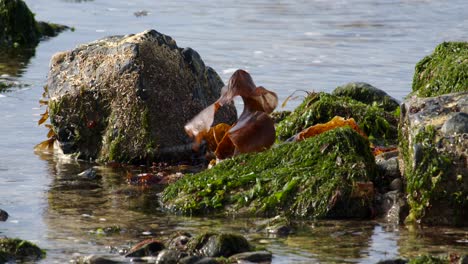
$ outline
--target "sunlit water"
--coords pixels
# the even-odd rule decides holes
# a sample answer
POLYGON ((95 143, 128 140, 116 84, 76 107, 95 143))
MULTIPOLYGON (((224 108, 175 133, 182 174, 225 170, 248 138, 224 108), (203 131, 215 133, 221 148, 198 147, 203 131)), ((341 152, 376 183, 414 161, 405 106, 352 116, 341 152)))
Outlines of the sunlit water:
MULTIPOLYGON (((374 263, 380 259, 402 256, 406 257, 426 252, 435 254, 452 252, 467 253, 468 229, 427 228, 422 230, 408 230, 404 227, 394 227, 375 222, 323 221, 307 223, 292 236, 277 238, 256 232, 252 220, 176 217, 158 212, 156 197, 141 190, 125 185, 125 174, 105 167, 96 168, 102 177, 93 188, 64 190, 59 187, 70 177, 94 165, 58 162, 52 155, 35 155, 32 147, 45 138, 46 130, 36 125, 42 111, 38 103, 47 74, 49 59, 55 52, 72 49, 79 44, 88 42, 110 35, 136 33, 152 28, 172 36, 182 48, 190 46, 199 52, 206 64, 214 68, 225 81, 236 68, 245 68, 251 73, 256 83, 278 93, 281 101, 296 90, 332 91, 336 86, 352 81, 364 81, 382 89, 400 100, 410 91, 414 66, 422 57, 430 53, 438 43, 448 40, 468 40, 468 3, 464 0, 447 1, 413 0, 353 1, 349 0, 327 1, 274 1, 264 0, 242 1, 142 1, 103 0, 89 1, 27 0, 27 4, 36 14, 36 19, 69 25, 75 28, 40 44, 32 57, 16 60, 0 55, 0 74, 6 74, 29 86, 0 93, 0 207, 11 215, 7 222, 0 222, 0 236, 17 237, 34 241, 49 252, 43 263, 63 263, 76 255, 109 254, 111 247, 121 247, 149 236, 163 237, 175 231, 198 233, 204 230, 234 231, 242 233, 257 245, 263 245, 274 254, 273 263, 374 263), (110 235, 98 235, 93 230, 116 225, 122 228, 122 232, 110 235), (149 13, 138 18, 134 13, 143 10, 149 13)), ((300 102, 299 98, 288 103, 286 109, 292 109, 300 102)))

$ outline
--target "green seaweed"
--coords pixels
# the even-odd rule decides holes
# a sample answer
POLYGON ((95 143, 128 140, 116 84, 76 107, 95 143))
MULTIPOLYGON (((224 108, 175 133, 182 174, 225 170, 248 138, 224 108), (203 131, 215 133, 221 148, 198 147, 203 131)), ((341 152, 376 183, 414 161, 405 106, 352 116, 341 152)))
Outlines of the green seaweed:
POLYGON ((15 238, 0 238, 0 260, 8 261, 13 260, 18 260, 31 261, 38 260, 46 256, 46 252, 38 247, 38 246, 28 241, 15 238))
POLYGON ((287 117, 277 125, 277 135, 279 140, 286 140, 306 128, 319 123, 325 123, 329 121, 335 116, 340 116, 346 118, 354 118, 362 130, 368 135, 371 142, 380 144, 389 143, 395 143, 397 138, 397 120, 392 112, 387 112, 375 104, 369 105, 355 100, 346 96, 338 96, 327 94, 328 93, 312 93, 287 117))
POLYGON ((413 146, 409 146, 407 139, 400 142, 400 149, 405 165, 406 191, 408 194, 408 203, 410 207, 410 213, 406 220, 407 223, 426 222, 432 222, 431 218, 423 220, 427 215, 429 210, 436 204, 443 204, 447 203, 445 207, 453 208, 454 212, 450 221, 456 224, 463 223, 463 212, 466 208, 468 193, 463 189, 463 185, 449 187, 450 183, 449 178, 453 177, 451 168, 452 164, 452 160, 450 156, 442 154, 437 151, 437 142, 436 129, 432 126, 428 126, 419 131, 414 138, 413 146), (414 157, 410 153, 410 147, 414 147, 414 157))
POLYGON ((169 209, 186 214, 199 214, 228 209, 234 214, 244 213, 250 215, 272 216, 282 213, 298 217, 311 218, 340 217, 356 217, 356 212, 363 208, 367 208, 369 202, 366 198, 351 199, 352 186, 359 181, 371 181, 375 175, 375 162, 369 147, 369 142, 352 129, 346 127, 332 130, 301 142, 282 144, 261 153, 240 155, 220 163, 213 168, 194 175, 189 175, 166 188, 161 199, 169 209), (334 204, 334 196, 339 201, 334 204), (355 209, 351 204, 358 205, 355 209))
POLYGON ((399 103, 382 90, 376 88, 369 84, 361 82, 356 82, 352 83, 349 83, 345 85, 337 87, 332 94, 338 96, 346 96, 351 98, 357 101, 359 101, 368 105, 376 105, 381 108, 387 111, 395 111, 396 108, 399 107, 399 103))
POLYGON ((468 91, 468 42, 443 42, 436 47, 434 52, 417 63, 415 67, 415 73, 413 79, 412 91, 411 95, 416 95, 420 97, 430 97, 450 93, 468 91))

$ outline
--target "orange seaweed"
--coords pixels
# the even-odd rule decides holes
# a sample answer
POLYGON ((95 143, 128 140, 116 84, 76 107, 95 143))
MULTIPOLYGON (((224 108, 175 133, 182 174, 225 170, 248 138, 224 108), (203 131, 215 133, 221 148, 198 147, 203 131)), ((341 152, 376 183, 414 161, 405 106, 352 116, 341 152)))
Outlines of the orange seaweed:
POLYGON ((327 131, 340 127, 348 126, 350 127, 364 137, 367 138, 366 134, 361 130, 353 118, 345 119, 339 116, 335 116, 333 119, 326 123, 322 124, 317 124, 305 129, 299 133, 294 136, 293 141, 300 141, 310 137, 312 137, 327 131))

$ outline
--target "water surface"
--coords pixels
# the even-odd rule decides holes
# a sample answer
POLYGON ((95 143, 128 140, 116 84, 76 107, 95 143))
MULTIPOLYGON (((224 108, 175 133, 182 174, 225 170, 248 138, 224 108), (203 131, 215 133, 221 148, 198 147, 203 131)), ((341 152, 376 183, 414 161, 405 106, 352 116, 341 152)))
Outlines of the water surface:
MULTIPOLYGON (((21 88, 13 88, 0 94, 0 207, 10 213, 9 221, 0 224, 0 235, 32 240, 48 250, 48 257, 42 263, 63 263, 75 255, 108 254, 115 247, 121 247, 149 236, 163 237, 174 231, 186 231, 198 233, 204 230, 234 231, 242 233, 255 243, 265 245, 274 255, 273 263, 374 263, 380 259, 401 256, 407 257, 426 252, 435 254, 452 252, 467 253, 468 229, 429 228, 410 230, 373 221, 321 221, 307 223, 293 235, 279 238, 256 232, 251 219, 229 219, 178 217, 159 212, 153 193, 127 186, 124 172, 104 167, 96 167, 102 178, 87 189, 64 189, 67 179, 96 164, 58 161, 53 155, 35 155, 32 147, 45 138, 46 130, 37 126, 38 115, 45 111, 38 104, 47 75, 50 58, 55 52, 72 49, 78 45, 110 35, 121 35, 155 29, 174 38, 180 47, 190 46, 199 52, 206 64, 214 68, 226 82, 235 69, 244 68, 250 72, 257 84, 277 92, 282 102, 294 90, 332 91, 336 86, 352 81, 364 81, 384 90, 399 100, 409 93, 415 64, 442 41, 457 40, 468 40, 468 3, 464 0, 443 1, 419 0, 393 0, 279 1, 275 0, 227 1, 146 1, 98 0, 92 1, 52 0, 26 0, 29 6, 36 15, 36 19, 64 24, 76 28, 41 43, 35 51, 12 57, 0 51, 0 76, 22 83, 21 88), (97 234, 95 230, 118 225, 123 232, 107 235, 97 234), (146 11, 147 16, 135 16, 138 11, 146 11)), ((287 103, 286 109, 292 109, 300 102, 300 98, 287 103)))

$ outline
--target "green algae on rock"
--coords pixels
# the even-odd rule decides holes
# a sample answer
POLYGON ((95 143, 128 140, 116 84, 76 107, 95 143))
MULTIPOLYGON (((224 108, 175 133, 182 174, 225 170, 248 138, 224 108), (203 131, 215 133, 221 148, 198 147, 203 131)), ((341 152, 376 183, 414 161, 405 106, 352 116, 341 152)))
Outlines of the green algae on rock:
POLYGON ((10 238, 0 238, 0 262, 2 263, 12 261, 35 261, 45 257, 46 252, 31 242, 15 238, 16 239, 10 238))
POLYGON ((279 140, 286 140, 306 128, 319 123, 325 123, 331 120, 335 116, 340 116, 346 118, 354 118, 361 129, 368 135, 371 142, 378 143, 395 143, 397 136, 397 119, 392 112, 388 112, 376 105, 369 105, 355 100, 349 97, 332 95, 322 92, 320 93, 312 93, 306 97, 302 103, 288 116, 277 125, 277 135, 279 140))
POLYGON ((347 127, 332 130, 300 142, 282 144, 261 153, 241 155, 224 161, 210 169, 194 175, 188 175, 165 189, 162 198, 163 202, 168 209, 186 214, 200 214, 217 211, 224 209, 230 214, 269 216, 284 214, 301 218, 325 218, 368 217, 371 197, 353 197, 353 191, 360 182, 372 181, 376 172, 375 161, 369 147, 369 142, 355 131, 347 127))
POLYGON ((34 17, 34 15, 27 6, 23 0, 0 0, 0 46, 15 47, 34 47, 37 45, 41 38, 48 36, 54 36, 68 27, 56 24, 51 24, 43 22, 37 22, 34 17))
POLYGON ((387 111, 395 111, 399 106, 399 102, 384 91, 377 88, 367 83, 361 82, 353 82, 337 87, 332 93, 333 95, 340 96, 346 96, 358 101, 362 102, 368 105, 376 105, 382 108, 387 111))
POLYGON ((436 47, 434 52, 417 63, 413 80, 412 91, 413 89, 412 95, 416 95, 420 97, 429 97, 458 92, 468 91, 468 42, 444 42, 436 47))
POLYGON ((410 213, 406 220, 410 223, 419 223, 435 225, 447 225, 464 226, 468 225, 468 177, 467 156, 468 142, 466 138, 468 131, 459 129, 466 129, 466 126, 459 128, 454 132, 445 125, 451 123, 453 118, 461 115, 468 110, 468 92, 462 92, 434 97, 424 98, 413 97, 405 101, 402 105, 402 113, 399 131, 400 167, 406 181, 406 189, 410 213))

